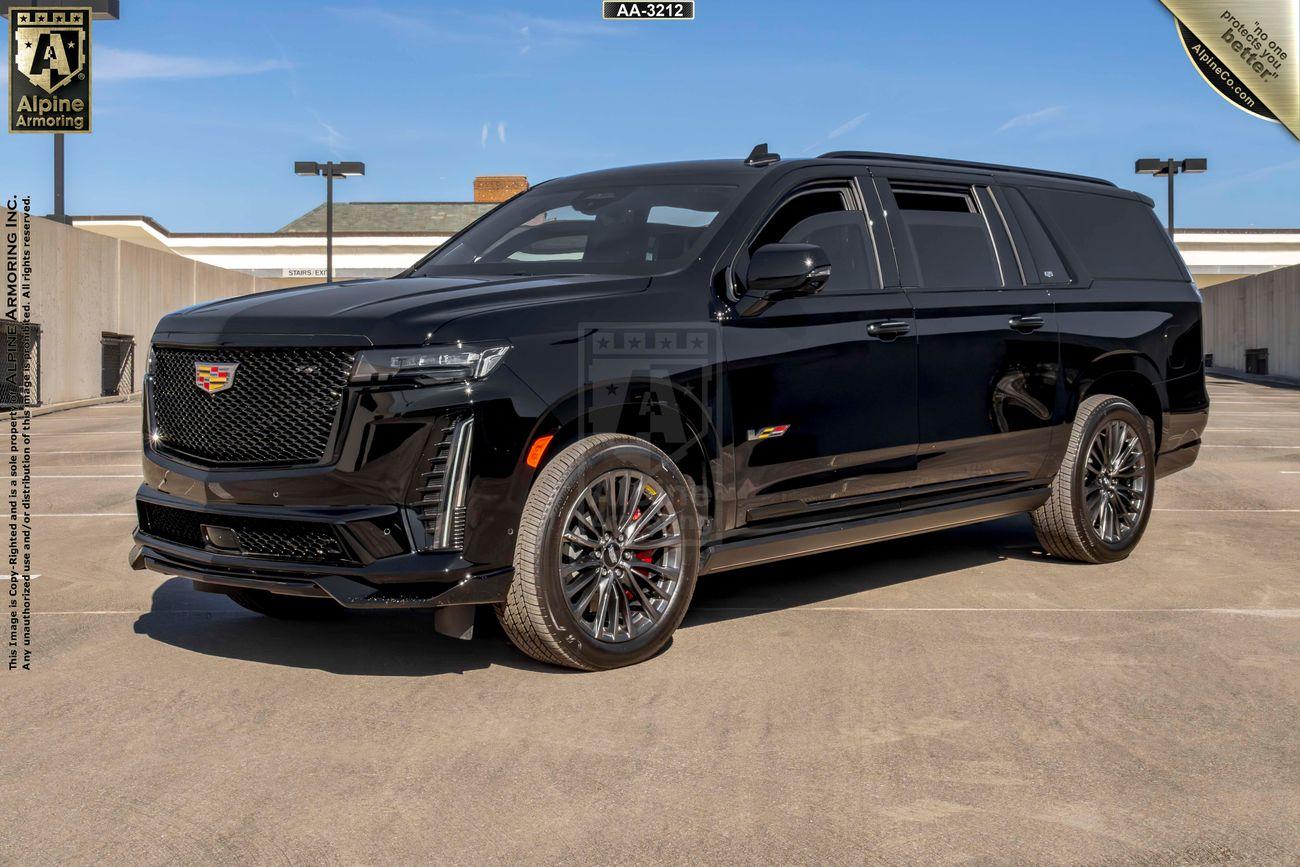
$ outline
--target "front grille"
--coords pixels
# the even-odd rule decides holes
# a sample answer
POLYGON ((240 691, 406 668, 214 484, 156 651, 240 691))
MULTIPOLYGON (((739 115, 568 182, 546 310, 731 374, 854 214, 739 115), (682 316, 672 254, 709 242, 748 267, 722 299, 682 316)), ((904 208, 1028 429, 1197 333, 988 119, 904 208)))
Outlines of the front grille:
POLYGON ((332 433, 341 413, 345 388, 352 370, 354 351, 318 347, 203 349, 156 347, 151 399, 158 449, 209 464, 296 464, 321 462, 328 457, 332 433), (197 363, 237 364, 229 388, 209 393, 196 386, 197 363))
POLYGON ((138 511, 141 530, 147 535, 189 547, 227 553, 238 553, 246 556, 315 563, 353 563, 332 526, 311 522, 230 516, 170 507, 139 500, 138 511), (206 524, 231 530, 238 541, 238 552, 207 546, 202 528, 206 524))

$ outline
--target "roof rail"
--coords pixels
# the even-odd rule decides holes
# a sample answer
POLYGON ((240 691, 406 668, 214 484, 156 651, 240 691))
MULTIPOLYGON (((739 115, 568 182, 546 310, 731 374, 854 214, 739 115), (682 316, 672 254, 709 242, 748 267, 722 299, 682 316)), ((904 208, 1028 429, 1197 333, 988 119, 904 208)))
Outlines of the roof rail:
POLYGON ((932 157, 878 152, 856 151, 832 151, 820 155, 820 159, 873 159, 914 162, 932 165, 1009 172, 1067 179, 1115 187, 1113 182, 1100 178, 1050 170, 932 157))

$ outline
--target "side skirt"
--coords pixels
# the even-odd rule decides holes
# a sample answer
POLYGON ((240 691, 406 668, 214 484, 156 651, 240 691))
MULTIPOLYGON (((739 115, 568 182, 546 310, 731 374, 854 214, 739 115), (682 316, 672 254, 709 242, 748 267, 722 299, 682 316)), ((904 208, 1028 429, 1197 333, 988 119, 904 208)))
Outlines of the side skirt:
POLYGON ((1045 486, 950 504, 846 521, 709 546, 702 553, 701 574, 720 572, 798 556, 824 552, 989 520, 1031 511, 1046 501, 1051 491, 1045 486))

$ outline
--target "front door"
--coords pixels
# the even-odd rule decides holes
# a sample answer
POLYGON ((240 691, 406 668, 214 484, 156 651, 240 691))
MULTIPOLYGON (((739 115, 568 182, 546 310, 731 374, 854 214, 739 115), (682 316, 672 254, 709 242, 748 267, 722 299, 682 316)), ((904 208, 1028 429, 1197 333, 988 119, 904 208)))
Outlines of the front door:
POLYGON ((913 479, 917 436, 916 347, 911 304, 900 289, 884 289, 880 262, 865 214, 861 188, 854 179, 826 179, 794 187, 778 199, 735 262, 736 314, 724 321, 722 331, 735 444, 738 524, 758 525, 892 501, 913 479), (765 308, 744 295, 743 277, 749 254, 766 243, 813 243, 825 249, 831 264, 831 278, 816 295, 781 300, 765 308))
POLYGON ((1061 372, 1058 326, 1049 289, 1027 286, 1001 207, 987 178, 944 172, 897 172, 873 169, 898 253, 901 278, 914 307, 918 344, 919 434, 917 494, 965 486, 997 486, 1038 478, 1049 450, 1054 424, 1055 395, 1061 372))

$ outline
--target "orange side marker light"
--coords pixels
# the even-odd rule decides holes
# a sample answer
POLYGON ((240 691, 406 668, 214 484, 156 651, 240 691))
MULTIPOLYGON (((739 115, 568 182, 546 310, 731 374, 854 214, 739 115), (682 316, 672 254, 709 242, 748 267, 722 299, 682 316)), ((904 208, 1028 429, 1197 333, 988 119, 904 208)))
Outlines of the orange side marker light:
POLYGON ((546 435, 536 439, 528 451, 525 462, 530 468, 538 468, 543 455, 553 438, 553 435, 546 435))

